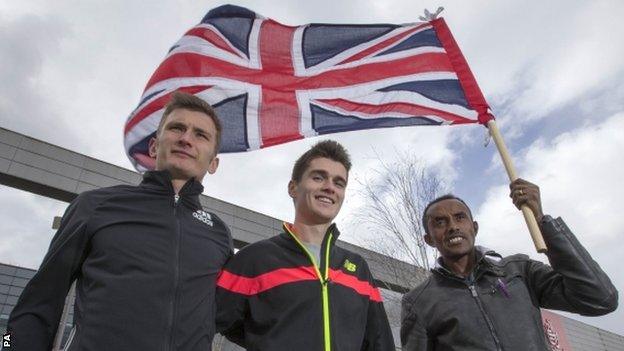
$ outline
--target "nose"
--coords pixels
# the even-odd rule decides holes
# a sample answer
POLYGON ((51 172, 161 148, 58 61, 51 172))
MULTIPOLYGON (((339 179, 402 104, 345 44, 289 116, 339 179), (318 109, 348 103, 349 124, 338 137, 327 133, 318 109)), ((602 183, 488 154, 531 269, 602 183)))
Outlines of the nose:
POLYGON ((336 187, 334 183, 333 183, 331 179, 326 179, 323 184, 322 191, 332 194, 334 194, 336 191, 336 187))
POLYGON ((457 221, 452 218, 449 221, 448 228, 449 232, 453 233, 454 232, 459 231, 459 226, 457 221))
POLYGON ((188 130, 187 130, 179 136, 179 139, 177 140, 178 144, 185 146, 189 146, 191 145, 192 137, 192 131, 188 130))

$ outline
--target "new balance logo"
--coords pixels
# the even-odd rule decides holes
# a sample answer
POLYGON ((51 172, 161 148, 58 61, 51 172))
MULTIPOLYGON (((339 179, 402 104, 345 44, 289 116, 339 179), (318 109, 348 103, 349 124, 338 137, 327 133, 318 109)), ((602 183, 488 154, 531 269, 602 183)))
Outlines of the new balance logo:
POLYGON ((356 264, 355 264, 351 262, 347 259, 344 263, 344 268, 348 270, 350 272, 355 272, 357 268, 356 264))
POLYGON ((211 219, 211 215, 208 213, 202 210, 197 210, 197 211, 193 213, 193 217, 194 217, 200 221, 210 226, 213 226, 213 222, 211 219))

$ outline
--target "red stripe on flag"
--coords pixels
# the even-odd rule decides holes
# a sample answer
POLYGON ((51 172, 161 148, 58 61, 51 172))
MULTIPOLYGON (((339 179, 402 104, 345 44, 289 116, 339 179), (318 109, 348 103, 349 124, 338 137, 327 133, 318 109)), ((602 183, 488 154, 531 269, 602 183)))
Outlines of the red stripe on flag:
POLYGON ((342 64, 355 61, 368 56, 372 54, 382 50, 400 40, 410 35, 419 30, 424 26, 428 26, 428 24, 424 24, 422 25, 397 35, 379 43, 363 51, 344 60, 339 64, 342 64))
MULTIPOLYGON (((153 113, 163 108, 169 101, 170 97, 173 92, 170 92, 156 99, 145 106, 139 111, 126 123, 124 130, 124 134, 127 134, 129 130, 133 128, 137 124, 144 119, 153 113)), ((182 87, 176 90, 178 91, 182 91, 190 94, 194 94, 207 89, 212 86, 192 86, 190 87, 182 87)))
POLYGON ((306 89, 316 89, 336 87, 342 87, 395 77, 402 77, 408 75, 431 72, 454 72, 452 66, 445 53, 427 53, 388 61, 369 63, 358 66, 327 71, 318 75, 301 77, 289 75, 281 71, 267 71, 266 66, 259 70, 240 66, 215 58, 193 53, 177 53, 164 60, 147 83, 146 91, 158 82, 173 78, 219 77, 246 82, 293 93, 297 90, 306 89))
POLYGON ((488 121, 495 118, 489 112, 489 106, 486 101, 467 62, 453 36, 450 30, 442 17, 429 22, 433 25, 439 39, 447 53, 453 67, 459 79, 461 85, 465 93, 467 101, 472 108, 478 112, 478 117, 479 123, 486 125, 488 121))
POLYGON ((350 288, 356 291, 358 294, 368 296, 370 300, 377 302, 382 302, 382 298, 380 293, 378 289, 372 285, 367 281, 363 281, 354 276, 347 274, 340 270, 330 269, 329 276, 330 281, 350 288))
MULTIPOLYGON (((273 88, 263 84, 261 105, 259 112, 259 122, 262 140, 262 147, 269 146, 303 138, 299 131, 300 114, 294 89, 287 86, 280 86, 273 88)), ((294 68, 292 57, 293 38, 296 27, 287 27, 271 20, 262 22, 259 41, 261 63, 264 74, 272 76, 281 81, 285 75, 289 81, 294 81, 294 68)))
POLYGON ((184 35, 195 36, 201 38, 224 50, 241 57, 243 57, 235 50, 221 37, 212 30, 207 28, 194 27, 184 35))
POLYGON ((255 277, 246 277, 235 274, 222 269, 217 280, 217 286, 233 292, 249 296, 257 294, 278 286, 289 283, 303 281, 318 280, 316 273, 312 267, 297 267, 293 268, 285 268, 279 269, 259 275, 255 277))
POLYGON ((373 115, 388 112, 394 112, 406 114, 415 117, 429 115, 434 115, 454 124, 471 123, 475 121, 446 111, 420 105, 407 103, 391 103, 375 105, 358 103, 342 99, 332 99, 320 100, 317 101, 343 109, 343 110, 357 112, 373 115))

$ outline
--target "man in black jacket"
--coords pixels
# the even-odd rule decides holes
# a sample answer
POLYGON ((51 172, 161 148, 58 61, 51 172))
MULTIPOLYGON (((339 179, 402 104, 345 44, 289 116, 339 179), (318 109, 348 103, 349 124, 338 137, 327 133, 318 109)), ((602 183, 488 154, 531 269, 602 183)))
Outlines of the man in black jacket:
POLYGON ((608 277, 577 240, 561 218, 555 219, 543 214, 538 186, 518 178, 510 186, 514 206, 519 208, 526 203, 537 219, 548 248, 547 256, 552 267, 519 254, 502 258, 495 253, 474 245, 478 225, 464 201, 452 195, 443 196, 431 202, 424 211, 423 224, 426 229, 425 241, 439 251, 440 257, 432 275, 418 287, 403 297, 401 338, 404 351, 421 350, 548 350, 541 321, 540 307, 596 316, 611 312, 617 308, 618 294, 608 277))
POLYGON ((380 294, 367 265, 361 256, 335 245, 339 232, 332 222, 340 210, 344 197, 351 163, 348 154, 340 144, 330 140, 319 142, 296 161, 288 187, 288 192, 294 203, 295 215, 294 224, 284 223, 282 234, 246 246, 228 262, 218 280, 217 297, 217 329, 230 340, 249 350, 284 351, 351 351, 356 350, 385 351, 394 350, 394 342, 380 294))
POLYGON ((39 270, 26 287, 9 318, 8 327, 12 343, 11 351, 50 351, 56 333, 65 298, 72 281, 77 280, 73 327, 65 351, 91 350, 210 350, 214 329, 214 299, 216 276, 232 252, 232 240, 228 229, 218 217, 202 210, 198 196, 204 191, 201 182, 206 173, 214 173, 218 166, 217 151, 219 147, 220 124, 210 105, 193 95, 176 92, 166 108, 155 136, 149 143, 149 154, 155 158, 155 171, 147 172, 140 186, 115 186, 81 193, 69 206, 39 270))

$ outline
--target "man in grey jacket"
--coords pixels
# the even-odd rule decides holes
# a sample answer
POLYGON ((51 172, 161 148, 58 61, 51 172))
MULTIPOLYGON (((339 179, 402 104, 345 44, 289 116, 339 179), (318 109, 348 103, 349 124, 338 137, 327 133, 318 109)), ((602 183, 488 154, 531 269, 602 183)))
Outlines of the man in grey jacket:
POLYGON ((551 265, 546 265, 520 254, 502 258, 494 252, 474 245, 478 225, 464 201, 452 195, 445 195, 431 202, 424 211, 423 223, 426 230, 425 241, 440 252, 440 257, 432 275, 418 287, 406 294, 403 298, 401 336, 403 350, 548 350, 541 323, 540 307, 561 310, 593 316, 606 314, 615 310, 618 302, 618 293, 608 277, 577 240, 561 218, 554 219, 543 214, 538 186, 518 178, 510 186, 514 206, 519 208, 525 204, 532 210, 539 224, 548 248, 547 256, 551 265))

